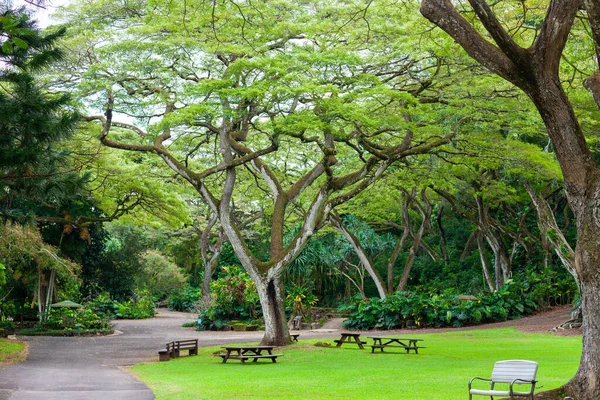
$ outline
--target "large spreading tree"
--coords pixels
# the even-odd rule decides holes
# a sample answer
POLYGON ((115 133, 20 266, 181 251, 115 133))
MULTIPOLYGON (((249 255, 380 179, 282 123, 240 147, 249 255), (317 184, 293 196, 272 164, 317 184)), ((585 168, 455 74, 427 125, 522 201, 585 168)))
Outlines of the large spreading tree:
MULTIPOLYGON (((447 32, 469 55, 490 70, 518 87, 526 93, 537 108, 545 124, 557 158, 562 170, 569 204, 575 215, 577 225, 578 241, 575 250, 575 268, 580 286, 583 317, 583 351, 579 369, 576 375, 565 387, 568 393, 581 400, 596 399, 600 397, 600 338, 597 333, 600 321, 600 218, 598 214, 600 190, 600 169, 586 142, 581 125, 561 82, 560 63, 571 32, 578 45, 587 44, 596 51, 596 60, 600 55, 600 3, 592 0, 552 0, 544 3, 548 6, 545 15, 535 15, 535 10, 527 10, 527 4, 519 5, 524 12, 520 14, 505 2, 497 2, 494 8, 484 0, 469 0, 470 9, 459 10, 451 0, 421 0, 421 11, 424 16, 447 32), (588 23, 589 35, 578 35, 574 33, 578 13, 582 17, 579 23, 588 23), (503 22, 503 17, 509 17, 522 14, 522 24, 516 24, 514 29, 503 22)), ((586 81, 586 85, 598 103, 600 92, 599 80, 600 71, 595 71, 586 81)))
POLYGON ((294 260, 313 233, 323 225, 329 212, 366 189, 394 163, 421 154, 440 150, 451 139, 456 126, 430 124, 437 116, 414 121, 408 115, 418 115, 419 104, 409 89, 411 76, 422 77, 432 72, 398 48, 388 40, 390 33, 397 31, 383 8, 376 19, 351 18, 362 10, 339 4, 280 2, 275 3, 174 1, 123 5, 101 1, 74 5, 69 18, 74 31, 69 46, 81 49, 63 85, 79 82, 79 99, 90 111, 85 119, 97 127, 102 144, 129 152, 153 154, 164 161, 180 178, 188 182, 215 213, 235 253, 256 284, 265 321, 264 344, 282 345, 289 342, 283 303, 283 277, 286 267, 294 260), (234 204, 249 209, 265 208, 270 250, 267 260, 257 257, 234 219, 234 204), (365 37, 357 28, 368 24, 377 25, 378 30, 365 37), (396 79, 393 87, 387 83, 391 78, 403 76, 404 86, 396 79), (393 72, 380 70, 379 66, 397 65, 393 72))

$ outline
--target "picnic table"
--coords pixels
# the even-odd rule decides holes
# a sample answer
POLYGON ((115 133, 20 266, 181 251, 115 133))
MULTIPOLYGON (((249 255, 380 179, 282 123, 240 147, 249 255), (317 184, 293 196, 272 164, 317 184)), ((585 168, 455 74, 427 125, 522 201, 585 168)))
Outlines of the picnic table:
POLYGON ((221 362, 226 363, 230 359, 235 359, 239 360, 243 363, 250 358, 255 362, 260 359, 270 358, 274 364, 277 357, 284 355, 282 354, 273 354, 272 351, 276 346, 259 346, 223 346, 222 349, 225 349, 226 353, 216 355, 222 357, 223 361, 221 362), (263 354, 264 351, 268 354, 263 354))
POLYGON ((422 346, 418 346, 418 342, 424 339, 404 338, 383 337, 379 336, 371 336, 367 338, 373 339, 373 345, 370 345, 373 353, 376 348, 379 348, 382 353, 385 347, 405 348, 407 354, 412 350, 418 355, 418 348, 425 348, 422 346))
POLYGON ((298 338, 300 334, 290 334, 290 337, 292 341, 294 341, 298 342, 298 338))
POLYGON ((363 344, 367 343, 360 340, 360 334, 358 333, 349 333, 345 332, 347 333, 341 333, 341 338, 333 341, 337 343, 336 347, 340 347, 344 344, 356 344, 358 345, 360 349, 364 349, 363 344))

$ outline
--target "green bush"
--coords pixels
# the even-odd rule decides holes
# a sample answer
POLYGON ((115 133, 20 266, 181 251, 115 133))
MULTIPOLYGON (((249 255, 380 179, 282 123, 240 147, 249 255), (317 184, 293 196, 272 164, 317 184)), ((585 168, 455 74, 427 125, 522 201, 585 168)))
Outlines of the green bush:
POLYGON ((0 321, 0 337, 6 337, 9 335, 14 334, 14 323, 11 321, 0 321))
POLYGON ((123 303, 118 303, 118 312, 116 316, 117 318, 126 319, 141 319, 154 317, 155 314, 154 305, 148 292, 144 292, 139 294, 137 299, 133 299, 123 303))
POLYGON ((455 293, 449 292, 430 295, 419 293, 397 292, 383 300, 379 298, 368 299, 356 298, 352 304, 340 307, 339 312, 347 312, 351 315, 344 323, 345 327, 349 329, 366 330, 371 329, 389 329, 402 328, 413 324, 418 327, 432 326, 437 327, 444 327, 448 326, 457 327, 517 318, 533 313, 538 309, 538 305, 532 300, 536 295, 527 280, 508 280, 498 291, 479 296, 477 300, 460 300, 455 293))
POLYGON ((92 311, 102 318, 107 319, 139 319, 150 318, 155 315, 154 306, 148 291, 143 291, 136 295, 134 299, 131 299, 125 302, 119 302, 111 299, 109 295, 105 293, 98 295, 94 300, 90 301, 87 305, 92 311))
POLYGON ((106 319, 102 319, 89 308, 83 308, 75 309, 63 308, 61 309, 52 309, 50 312, 46 321, 39 323, 32 329, 19 330, 19 333, 26 334, 44 334, 45 331, 49 335, 56 335, 63 336, 55 333, 61 331, 72 332, 111 331, 111 327, 106 319))
POLYGON ((211 283, 211 292, 212 296, 211 305, 200 313, 203 327, 210 330, 220 330, 225 328, 230 320, 240 320, 245 321, 256 319, 260 312, 259 298, 254 283, 248 274, 239 267, 235 266, 223 267, 223 275, 219 278, 211 283))
POLYGON ((201 294, 201 289, 187 285, 184 290, 176 292, 169 297, 168 302, 168 306, 169 310, 180 311, 192 311, 195 304, 199 299, 201 294))
POLYGON ((307 318, 311 318, 310 308, 318 303, 318 298, 313 293, 311 289, 304 286, 293 285, 286 290, 285 310, 288 315, 294 313, 297 315, 301 315, 307 318))
POLYGON ((109 293, 100 293, 96 298, 91 301, 87 303, 87 306, 96 314, 102 318, 110 319, 115 318, 119 311, 118 302, 111 299, 109 293))

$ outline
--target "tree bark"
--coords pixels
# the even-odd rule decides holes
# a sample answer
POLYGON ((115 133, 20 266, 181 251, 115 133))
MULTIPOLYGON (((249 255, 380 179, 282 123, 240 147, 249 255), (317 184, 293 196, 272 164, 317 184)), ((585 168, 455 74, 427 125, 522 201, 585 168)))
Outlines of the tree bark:
MULTIPOLYGON (((410 249, 408 258, 405 264, 401 278, 397 287, 397 291, 403 291, 407 284, 409 276, 417 251, 421 245, 422 238, 432 213, 432 207, 426 195, 426 188, 421 190, 421 197, 425 207, 418 205, 422 218, 421 224, 415 236, 414 242, 410 249)), ((414 193, 413 189, 413 198, 415 198, 414 193)), ((418 204, 418 202, 414 203, 418 204)))
POLYGON ((447 243, 445 230, 442 222, 444 207, 444 202, 442 201, 439 205, 436 217, 436 221, 440 235, 440 249, 445 264, 448 264, 447 243))
POLYGON ((487 258, 485 254, 485 250, 482 235, 478 230, 476 234, 478 248, 483 272, 484 278, 491 292, 495 292, 497 289, 496 285, 490 274, 489 270, 489 266, 487 258))
MULTIPOLYGON (((532 100, 539 112, 546 127, 563 174, 567 197, 577 223, 578 241, 575 251, 575 270, 580 283, 581 299, 583 314, 583 348, 579 368, 575 376, 565 387, 569 395, 581 400, 591 400, 600 398, 600 291, 600 194, 600 171, 589 150, 575 113, 561 85, 558 72, 561 56, 580 4, 579 0, 551 0, 539 34, 531 47, 526 50, 515 43, 484 0, 469 0, 476 15, 495 43, 489 42, 465 19, 458 12, 450 0, 422 0, 421 11, 424 16, 444 30, 465 49, 470 56, 495 73, 522 89, 532 100)), ((596 1, 585 0, 584 3, 588 10, 597 50, 599 43, 598 7, 596 1)), ((589 84, 590 90, 594 92, 596 85, 589 84)))
POLYGON ((500 235, 495 230, 491 228, 488 221, 487 208, 483 203, 483 198, 477 194, 476 199, 479 221, 478 225, 480 233, 484 238, 494 253, 494 262, 495 284, 496 290, 502 286, 506 280, 510 278, 512 274, 509 255, 500 235))
POLYGON ((359 239, 351 232, 346 227, 337 213, 331 212, 329 218, 333 227, 341 233, 347 239, 357 254, 361 263, 368 273, 371 278, 374 282, 378 291, 378 293, 381 299, 386 299, 387 294, 384 282, 367 253, 360 243, 359 239))

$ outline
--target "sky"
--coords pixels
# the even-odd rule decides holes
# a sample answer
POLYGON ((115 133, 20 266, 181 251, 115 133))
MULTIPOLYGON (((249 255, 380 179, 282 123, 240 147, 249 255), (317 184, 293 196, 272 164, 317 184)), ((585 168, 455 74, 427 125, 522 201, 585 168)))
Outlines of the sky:
POLYGON ((53 23, 51 16, 55 11, 57 7, 67 4, 71 1, 69 0, 46 0, 45 9, 33 6, 25 1, 23 0, 0 0, 0 3, 10 2, 13 6, 17 8, 23 6, 34 12, 34 18, 38 21, 38 25, 40 28, 44 28, 53 23))

